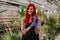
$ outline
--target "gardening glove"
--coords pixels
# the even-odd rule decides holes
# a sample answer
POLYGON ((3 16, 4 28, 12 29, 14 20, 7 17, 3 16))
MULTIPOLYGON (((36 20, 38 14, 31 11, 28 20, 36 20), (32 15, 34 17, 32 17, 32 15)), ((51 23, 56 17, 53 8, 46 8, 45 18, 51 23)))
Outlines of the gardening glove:
POLYGON ((34 22, 30 25, 30 29, 31 28, 35 27, 37 23, 37 19, 36 16, 33 16, 34 22))

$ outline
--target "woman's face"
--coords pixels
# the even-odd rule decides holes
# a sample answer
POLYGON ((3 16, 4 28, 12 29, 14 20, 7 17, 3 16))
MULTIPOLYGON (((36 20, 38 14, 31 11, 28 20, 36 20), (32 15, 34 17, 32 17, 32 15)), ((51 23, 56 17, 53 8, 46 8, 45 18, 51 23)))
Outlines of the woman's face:
POLYGON ((32 14, 34 10, 32 6, 30 8, 29 6, 28 13, 29 15, 33 15, 32 14))

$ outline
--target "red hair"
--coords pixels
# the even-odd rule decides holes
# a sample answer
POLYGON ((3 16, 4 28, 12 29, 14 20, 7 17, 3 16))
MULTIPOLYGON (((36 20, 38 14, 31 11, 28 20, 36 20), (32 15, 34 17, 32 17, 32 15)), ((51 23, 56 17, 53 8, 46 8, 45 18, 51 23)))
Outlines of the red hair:
MULTIPOLYGON (((25 16, 24 15, 25 19, 24 17, 24 22, 26 25, 29 21, 30 15, 29 17, 28 11, 29 7, 31 7, 32 6, 34 10, 33 14, 32 15, 32 16, 36 16, 38 20, 38 17, 36 15, 36 8, 34 4, 33 3, 29 3, 26 9, 25 16)), ((33 18, 32 21, 33 23, 33 18)))

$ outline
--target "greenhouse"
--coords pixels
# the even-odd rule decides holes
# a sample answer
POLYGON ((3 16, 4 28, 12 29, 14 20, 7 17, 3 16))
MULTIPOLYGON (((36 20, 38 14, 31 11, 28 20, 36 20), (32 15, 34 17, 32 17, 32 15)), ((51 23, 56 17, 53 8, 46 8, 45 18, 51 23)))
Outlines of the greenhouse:
MULTIPOLYGON (((36 16, 37 16, 35 19, 37 18, 38 19, 37 22, 39 24, 38 27, 40 28, 36 29, 37 30, 41 30, 38 32, 39 36, 38 34, 39 40, 42 40, 60 40, 60 0, 0 0, 0 40, 23 40, 23 38, 21 38, 25 36, 22 36, 25 32, 22 32, 22 28, 21 25, 25 24, 22 22, 26 22, 28 25, 27 21, 28 22, 34 23, 34 18, 33 17, 36 16), (32 9, 29 9, 28 7, 30 3, 33 3, 36 7, 32 9), (36 13, 37 14, 34 14, 35 15, 31 17, 33 18, 28 17, 28 15, 31 15, 29 16, 33 15, 33 14, 28 14, 31 13, 32 13, 33 10, 33 12, 34 13, 35 13, 34 11, 36 11, 36 13), (25 17, 26 16, 25 20, 21 21, 23 17, 25 17)), ((28 32, 32 30, 34 27, 34 29, 37 27, 29 26, 30 27, 26 28, 26 30, 24 29, 26 31, 27 29, 26 35, 27 34, 28 34, 28 32)), ((32 37, 33 36, 34 33, 33 32, 35 32, 35 30, 34 30, 30 36, 32 37)), ((34 40, 38 40, 37 38, 34 38, 34 40)), ((30 37, 26 37, 28 38, 24 40, 26 40, 30 37)), ((24 27, 25 28, 26 24, 24 27)), ((35 36, 37 35, 34 35, 34 37, 35 36)), ((33 40, 33 38, 31 39, 33 40)), ((31 33, 29 33, 30 34, 31 34, 31 33)))

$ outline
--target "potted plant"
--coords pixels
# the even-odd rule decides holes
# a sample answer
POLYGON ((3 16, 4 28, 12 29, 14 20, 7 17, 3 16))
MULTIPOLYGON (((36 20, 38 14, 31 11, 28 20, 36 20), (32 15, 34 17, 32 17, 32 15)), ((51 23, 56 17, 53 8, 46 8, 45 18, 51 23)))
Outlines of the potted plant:
POLYGON ((18 20, 13 20, 12 22, 8 24, 10 26, 8 27, 14 28, 18 27, 20 25, 18 20))
POLYGON ((8 26, 6 24, 2 23, 0 23, 0 29, 2 29, 2 30, 6 28, 8 26))

